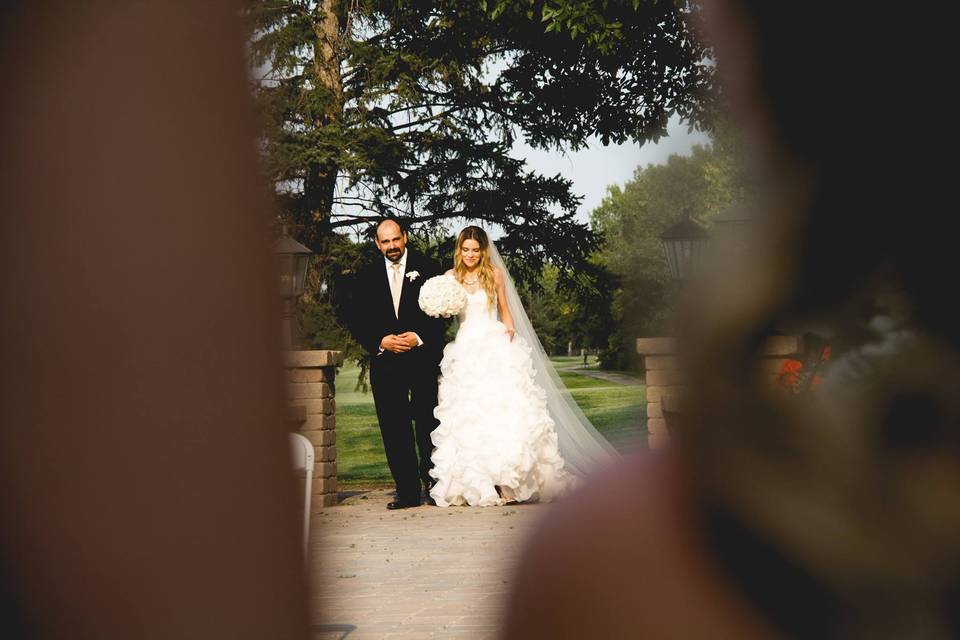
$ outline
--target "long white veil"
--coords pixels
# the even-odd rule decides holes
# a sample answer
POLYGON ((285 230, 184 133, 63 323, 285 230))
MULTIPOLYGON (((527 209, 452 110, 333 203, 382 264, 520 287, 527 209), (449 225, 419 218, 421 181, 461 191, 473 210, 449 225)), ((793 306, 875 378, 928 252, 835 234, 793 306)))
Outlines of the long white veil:
POLYGON ((537 335, 521 302, 511 277, 494 243, 489 241, 489 251, 490 262, 504 273, 506 301, 514 322, 516 335, 524 339, 531 348, 536 383, 545 391, 548 411, 555 424, 555 428, 558 435, 560 453, 564 460, 566 470, 575 475, 584 476, 597 466, 610 462, 619 455, 612 446, 591 424, 574 400, 552 365, 537 335))

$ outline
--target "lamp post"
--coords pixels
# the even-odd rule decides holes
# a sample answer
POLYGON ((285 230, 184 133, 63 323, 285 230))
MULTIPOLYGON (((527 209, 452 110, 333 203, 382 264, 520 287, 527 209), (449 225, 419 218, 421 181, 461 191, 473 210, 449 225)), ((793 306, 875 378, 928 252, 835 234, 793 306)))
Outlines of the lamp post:
POLYGON ((682 282, 699 272, 702 264, 707 243, 709 239, 709 234, 703 226, 688 216, 686 216, 678 222, 670 227, 659 236, 662 243, 667 264, 672 276, 677 280, 682 282))
POLYGON ((296 301, 303 294, 307 269, 312 251, 289 236, 286 225, 283 225, 281 235, 274 243, 274 253, 278 261, 280 293, 283 303, 281 325, 281 332, 282 345, 284 349, 293 349, 299 341, 299 327, 296 318, 296 301))
MULTIPOLYGON (((703 261, 710 235, 702 225, 691 218, 689 214, 685 214, 680 220, 660 234, 666 262, 672 277, 681 287, 686 280, 702 271, 703 261)), ((666 386, 660 397, 659 408, 663 419, 648 419, 648 445, 653 448, 658 448, 674 434, 681 410, 680 401, 681 386, 666 386)), ((647 370, 648 385, 652 382, 654 372, 647 370)))

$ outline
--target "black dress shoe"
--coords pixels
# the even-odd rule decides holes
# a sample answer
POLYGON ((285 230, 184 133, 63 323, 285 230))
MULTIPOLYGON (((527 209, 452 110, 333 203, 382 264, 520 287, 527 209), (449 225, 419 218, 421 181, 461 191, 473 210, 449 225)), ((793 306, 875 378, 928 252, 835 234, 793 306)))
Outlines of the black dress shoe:
POLYGON ((387 510, 395 510, 408 508, 420 506, 420 500, 412 501, 405 501, 397 500, 387 504, 387 510))
POLYGON ((431 506, 436 506, 436 502, 430 494, 430 490, 435 483, 432 483, 428 485, 425 484, 423 490, 423 502, 431 506))

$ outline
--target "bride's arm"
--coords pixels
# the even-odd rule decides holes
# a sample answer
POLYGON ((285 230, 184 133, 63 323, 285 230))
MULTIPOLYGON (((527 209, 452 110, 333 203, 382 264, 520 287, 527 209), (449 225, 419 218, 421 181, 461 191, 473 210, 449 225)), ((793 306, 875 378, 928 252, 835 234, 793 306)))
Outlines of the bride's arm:
POLYGON ((503 272, 494 266, 494 277, 500 321, 507 327, 507 332, 512 340, 515 333, 514 322, 506 301, 506 296, 503 272))

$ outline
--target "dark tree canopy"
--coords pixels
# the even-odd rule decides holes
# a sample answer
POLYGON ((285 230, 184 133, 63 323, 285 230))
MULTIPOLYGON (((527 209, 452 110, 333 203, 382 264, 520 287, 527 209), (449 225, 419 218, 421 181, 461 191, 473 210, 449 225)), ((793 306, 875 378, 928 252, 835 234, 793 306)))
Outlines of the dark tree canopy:
POLYGON ((337 228, 362 226, 386 212, 405 216, 414 228, 444 226, 466 218, 500 226, 504 253, 518 256, 534 269, 547 258, 563 269, 580 265, 596 243, 588 226, 573 219, 579 200, 564 177, 538 175, 509 153, 516 138, 540 148, 577 149, 594 136, 604 143, 655 140, 664 134, 668 118, 675 113, 690 123, 699 123, 712 78, 704 47, 693 38, 683 15, 692 10, 689 2, 645 1, 502 0, 366 1, 253 0, 248 4, 253 64, 259 72, 255 88, 264 119, 263 147, 270 177, 281 197, 282 216, 297 227, 301 240, 319 252, 337 228))

